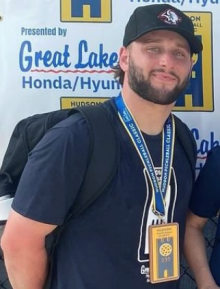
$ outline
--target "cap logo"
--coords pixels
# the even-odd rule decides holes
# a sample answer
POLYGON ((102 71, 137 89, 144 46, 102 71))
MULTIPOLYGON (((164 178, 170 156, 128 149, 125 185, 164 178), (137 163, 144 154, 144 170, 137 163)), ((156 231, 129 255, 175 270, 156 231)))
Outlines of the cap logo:
POLYGON ((179 17, 176 13, 176 12, 171 9, 167 9, 158 16, 159 19, 168 24, 177 25, 178 25, 178 23, 182 21, 181 17, 179 17))

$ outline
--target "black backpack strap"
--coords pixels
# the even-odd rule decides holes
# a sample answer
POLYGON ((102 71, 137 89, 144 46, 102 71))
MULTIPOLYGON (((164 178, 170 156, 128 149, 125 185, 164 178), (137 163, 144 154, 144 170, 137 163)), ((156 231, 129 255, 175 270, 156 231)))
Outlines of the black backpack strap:
POLYGON ((119 144, 113 124, 106 110, 102 104, 97 106, 86 106, 74 108, 70 113, 70 114, 76 110, 82 114, 86 120, 89 128, 90 136, 90 160, 87 169, 86 175, 78 196, 73 208, 72 214, 75 216, 78 215, 96 199, 105 189, 108 186, 116 172, 118 166, 119 158, 119 144))
POLYGON ((195 179, 195 168, 197 156, 197 149, 195 140, 190 130, 185 123, 182 122, 179 118, 174 115, 176 127, 176 131, 177 137, 179 140, 188 158, 191 168, 193 176, 193 179, 195 179))
POLYGON ((77 198, 70 210, 63 225, 57 227, 51 234, 47 236, 46 243, 47 247, 49 243, 49 248, 48 252, 50 265, 49 272, 44 289, 50 289, 53 267, 53 257, 55 248, 63 231, 71 219, 81 213, 103 193, 110 183, 117 170, 120 156, 119 143, 117 139, 114 127, 106 110, 101 104, 97 106, 88 106, 75 108, 70 111, 70 115, 75 113, 77 111, 83 115, 87 122, 89 128, 90 138, 90 160, 88 164, 87 171, 84 180, 77 198))

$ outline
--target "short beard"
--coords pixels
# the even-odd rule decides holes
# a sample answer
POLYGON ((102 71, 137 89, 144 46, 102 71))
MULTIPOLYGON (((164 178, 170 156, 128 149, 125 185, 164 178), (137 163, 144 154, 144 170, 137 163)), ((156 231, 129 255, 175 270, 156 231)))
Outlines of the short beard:
MULTIPOLYGON (((129 64, 128 79, 128 83, 131 89, 138 95, 142 98, 151 102, 156 103, 154 104, 168 105, 175 102, 180 97, 181 93, 185 90, 189 83, 190 75, 190 74, 187 76, 181 84, 177 84, 175 88, 171 91, 170 91, 165 88, 158 89, 153 87, 151 84, 149 78, 147 81, 144 77, 143 73, 141 69, 135 66, 134 62, 130 59, 129 64)), ((151 75, 154 72, 164 72, 164 70, 162 69, 158 69, 150 72, 151 75)), ((179 80, 179 77, 173 73, 170 73, 174 76, 179 80)))

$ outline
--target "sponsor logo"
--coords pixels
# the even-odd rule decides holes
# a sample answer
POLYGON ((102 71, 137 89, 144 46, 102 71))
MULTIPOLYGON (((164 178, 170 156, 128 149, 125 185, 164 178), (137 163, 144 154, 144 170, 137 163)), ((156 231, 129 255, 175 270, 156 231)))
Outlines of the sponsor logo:
POLYGON ((99 23, 108 22, 112 22, 112 0, 60 0, 61 22, 101 22, 99 23))
POLYGON ((97 44, 96 49, 90 51, 90 46, 87 40, 81 40, 75 48, 72 51, 67 43, 63 47, 58 50, 36 50, 31 41, 25 40, 21 45, 19 55, 19 65, 20 69, 23 74, 22 79, 22 88, 27 89, 62 89, 74 91, 87 89, 89 93, 91 92, 95 93, 101 90, 113 90, 119 91, 121 87, 118 81, 113 78, 114 69, 111 68, 118 62, 118 54, 115 52, 108 52, 105 48, 103 43, 97 44), (49 73, 51 75, 44 76, 49 73))
POLYGON ((194 64, 189 85, 185 92, 180 97, 177 101, 173 111, 214 111, 213 79, 213 75, 212 52, 212 14, 209 12, 185 12, 191 18, 193 22, 196 35, 200 38, 203 44, 203 52, 193 56, 194 64))
POLYGON ((61 109, 63 109, 80 106, 84 106, 91 105, 95 106, 100 104, 109 99, 110 98, 102 97, 61 97, 60 100, 60 105, 61 109))

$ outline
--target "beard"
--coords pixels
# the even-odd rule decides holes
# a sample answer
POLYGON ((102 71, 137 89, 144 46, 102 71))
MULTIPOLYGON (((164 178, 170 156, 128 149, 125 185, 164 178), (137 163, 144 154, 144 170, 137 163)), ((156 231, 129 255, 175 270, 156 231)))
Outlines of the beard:
MULTIPOLYGON (((150 76, 147 80, 144 76, 142 69, 138 68, 130 58, 129 62, 128 81, 129 87, 138 95, 142 98, 151 102, 156 103, 154 104, 168 105, 175 102, 186 88, 188 86, 191 72, 180 84, 180 80, 179 78, 174 72, 170 72, 171 75, 175 77, 178 81, 178 84, 171 90, 167 89, 166 87, 158 88, 153 87, 150 81, 150 76)), ((157 72, 166 72, 162 69, 155 69, 150 72, 149 77, 152 73, 157 72)))

